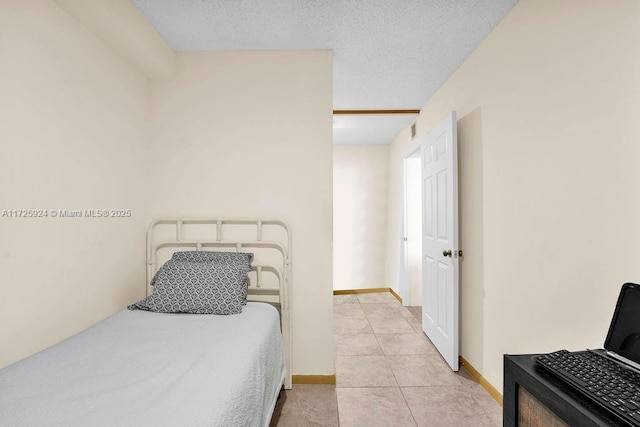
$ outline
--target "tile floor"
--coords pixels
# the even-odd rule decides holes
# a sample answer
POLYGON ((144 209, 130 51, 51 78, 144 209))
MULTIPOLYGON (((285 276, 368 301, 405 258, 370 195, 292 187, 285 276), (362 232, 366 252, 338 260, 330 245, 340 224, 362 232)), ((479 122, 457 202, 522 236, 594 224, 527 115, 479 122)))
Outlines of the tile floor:
POLYGON ((422 331, 420 321, 420 308, 405 309, 390 293, 371 293, 366 294, 334 296, 334 358, 336 374, 336 385, 294 385, 293 389, 282 393, 275 410, 271 426, 421 426, 502 426, 502 407, 463 369, 456 373, 452 372, 422 331))

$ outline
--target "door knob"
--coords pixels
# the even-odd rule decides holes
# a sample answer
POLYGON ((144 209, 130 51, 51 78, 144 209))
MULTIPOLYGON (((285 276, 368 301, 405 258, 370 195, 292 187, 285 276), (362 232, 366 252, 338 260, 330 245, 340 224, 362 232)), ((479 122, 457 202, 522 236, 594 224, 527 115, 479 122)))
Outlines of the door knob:
POLYGON ((452 250, 447 250, 443 251, 443 256, 446 257, 452 257, 452 250))

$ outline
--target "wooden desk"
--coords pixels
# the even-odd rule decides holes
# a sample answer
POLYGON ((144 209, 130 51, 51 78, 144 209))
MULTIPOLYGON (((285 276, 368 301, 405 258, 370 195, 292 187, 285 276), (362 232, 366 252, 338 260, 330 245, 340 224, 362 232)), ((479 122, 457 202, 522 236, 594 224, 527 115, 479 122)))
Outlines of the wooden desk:
POLYGON ((539 367, 535 366, 535 362, 531 358, 534 354, 528 355, 504 355, 503 427, 520 427, 565 426, 578 427, 601 426, 625 426, 622 422, 583 397, 539 367))

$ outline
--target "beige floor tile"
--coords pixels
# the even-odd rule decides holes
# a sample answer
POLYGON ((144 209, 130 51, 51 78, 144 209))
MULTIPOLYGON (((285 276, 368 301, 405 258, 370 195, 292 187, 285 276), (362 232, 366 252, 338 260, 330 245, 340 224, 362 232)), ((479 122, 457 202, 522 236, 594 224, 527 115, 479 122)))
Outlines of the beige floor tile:
POLYGON ((460 386, 461 382, 456 374, 441 359, 438 355, 430 354, 420 354, 416 355, 409 355, 387 356, 388 361, 396 380, 400 386, 434 386, 445 385, 460 386))
POLYGON ((404 307, 397 302, 395 303, 362 303, 361 306, 367 317, 371 319, 374 318, 378 319, 391 318, 413 318, 413 315, 404 307))
POLYGON ((340 425, 344 427, 399 427, 416 425, 399 388, 343 388, 337 390, 340 425))
POLYGON ((270 426, 288 427, 309 426, 338 426, 338 413, 335 386, 331 385, 295 385, 292 389, 283 391, 276 405, 270 426))
POLYGON ((338 388, 349 387, 397 387, 397 383, 389 366, 387 359, 383 356, 341 356, 337 355, 335 359, 336 385, 338 388))
POLYGON ((482 409, 473 398, 471 393, 466 386, 435 386, 431 387, 405 387, 401 388, 403 394, 415 420, 419 426, 491 426, 496 422, 485 414, 482 409))
POLYGON ((480 384, 473 382, 475 383, 467 384, 471 391, 471 395, 474 400, 479 406, 483 412, 491 418, 498 420, 502 420, 502 407, 480 384))
POLYGON ((401 313, 403 317, 408 318, 415 319, 414 315, 405 307, 401 306, 400 313, 401 313))
POLYGON ((503 425, 503 418, 502 411, 500 411, 500 414, 496 415, 489 415, 489 419, 490 419, 492 423, 491 426, 494 427, 502 427, 503 425))
POLYGON ((334 335, 334 355, 383 355, 382 351, 374 334, 350 334, 346 335, 334 335))
POLYGON ((334 319, 334 334, 338 335, 343 334, 373 334, 373 331, 367 319, 365 318, 340 318, 338 319, 334 319))
POLYGON ((359 304, 359 301, 356 294, 345 294, 343 295, 334 295, 333 297, 334 305, 343 304, 359 304))
POLYGON ((412 332, 410 333, 390 334, 376 333, 379 343, 385 355, 401 355, 424 354, 437 354, 437 351, 431 342, 422 334, 412 332))
POLYGON ((370 324, 375 334, 382 333, 415 333, 414 329, 412 328, 404 317, 398 317, 394 318, 368 318, 370 324))
POLYGON ((422 307, 420 306, 408 306, 406 307, 418 321, 421 321, 422 317, 422 307))
POLYGON ((460 374, 460 377, 468 381, 469 384, 478 384, 478 381, 475 380, 463 365, 460 365, 460 371, 458 371, 458 374, 460 374))
POLYGON ((358 299, 360 303, 400 303, 391 293, 387 292, 379 292, 377 293, 371 293, 357 294, 358 299))
POLYGON ((468 373, 464 367, 460 367, 460 369, 456 374, 460 380, 463 386, 464 385, 478 385, 478 382, 468 373))
POLYGON ((422 325, 421 322, 414 318, 407 318, 406 320, 416 333, 423 333, 422 325))
POLYGON ((351 318, 365 318, 365 314, 360 304, 335 304, 333 312, 334 319, 351 318))

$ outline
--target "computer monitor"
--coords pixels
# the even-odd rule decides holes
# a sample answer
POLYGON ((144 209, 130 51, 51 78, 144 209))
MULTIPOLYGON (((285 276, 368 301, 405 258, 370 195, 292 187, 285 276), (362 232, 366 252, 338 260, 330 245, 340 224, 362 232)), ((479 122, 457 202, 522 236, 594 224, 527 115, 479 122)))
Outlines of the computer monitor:
POLYGON ((631 283, 625 283, 622 287, 604 346, 606 350, 640 364, 640 285, 631 283))

